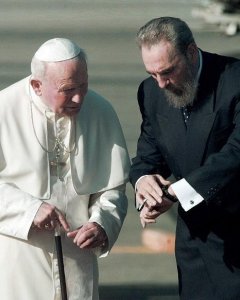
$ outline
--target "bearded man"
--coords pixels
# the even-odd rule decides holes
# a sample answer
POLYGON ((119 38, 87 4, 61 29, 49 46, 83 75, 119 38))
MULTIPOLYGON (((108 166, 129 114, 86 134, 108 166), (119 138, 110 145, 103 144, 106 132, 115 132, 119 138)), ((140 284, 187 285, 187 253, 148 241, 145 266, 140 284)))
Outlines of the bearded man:
POLYGON ((179 202, 176 235, 176 255, 179 283, 179 292, 181 300, 227 300, 240 299, 240 184, 240 62, 236 59, 206 52, 197 47, 191 31, 186 23, 178 18, 160 17, 150 21, 138 31, 137 40, 146 70, 150 76, 139 85, 138 100, 142 118, 141 133, 138 141, 137 154, 133 161, 130 173, 130 179, 136 191, 136 205, 140 213, 140 218, 143 226, 155 222, 160 215, 171 208, 174 203, 179 202))
POLYGON ((0 92, 0 125, 0 238, 0 298, 8 300, 61 300, 61 283, 59 279, 59 269, 54 240, 54 229, 60 225, 68 300, 98 300, 98 268, 97 259, 99 255, 105 256, 112 247, 118 236, 127 211, 127 200, 125 194, 125 186, 128 179, 129 159, 124 138, 118 118, 110 103, 98 94, 88 88, 88 78, 86 54, 78 45, 68 39, 56 38, 44 43, 37 51, 32 59, 31 68, 32 74, 0 92))

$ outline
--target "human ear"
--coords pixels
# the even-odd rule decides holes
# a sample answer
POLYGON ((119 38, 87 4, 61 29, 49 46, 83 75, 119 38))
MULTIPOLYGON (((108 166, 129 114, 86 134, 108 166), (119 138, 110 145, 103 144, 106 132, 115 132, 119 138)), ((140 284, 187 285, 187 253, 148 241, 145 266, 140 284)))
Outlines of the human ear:
POLYGON ((198 56, 198 49, 195 43, 192 43, 188 45, 187 51, 187 55, 188 59, 190 59, 192 61, 196 61, 198 56))
POLYGON ((42 84, 40 80, 35 79, 31 79, 30 83, 34 91, 37 96, 41 96, 42 94, 42 84))

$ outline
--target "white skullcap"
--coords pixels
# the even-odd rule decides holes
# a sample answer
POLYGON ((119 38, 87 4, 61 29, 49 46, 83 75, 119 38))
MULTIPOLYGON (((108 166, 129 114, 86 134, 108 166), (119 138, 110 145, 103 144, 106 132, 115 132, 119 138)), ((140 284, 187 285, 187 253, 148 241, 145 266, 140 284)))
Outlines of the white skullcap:
POLYGON ((70 40, 69 39, 61 38, 55 38, 47 41, 41 45, 34 55, 38 60, 48 62, 58 62, 63 61, 74 58, 75 57, 81 52, 81 48, 76 44, 70 40))

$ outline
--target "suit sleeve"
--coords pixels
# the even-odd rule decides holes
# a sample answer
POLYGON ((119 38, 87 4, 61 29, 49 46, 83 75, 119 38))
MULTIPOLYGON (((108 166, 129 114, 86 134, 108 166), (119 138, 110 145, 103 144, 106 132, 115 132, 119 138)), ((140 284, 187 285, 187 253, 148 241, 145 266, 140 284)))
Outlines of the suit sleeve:
MULTIPOLYGON (((204 199, 209 204, 214 204, 223 207, 233 213, 240 209, 240 203, 239 199, 240 195, 240 121, 240 90, 239 86, 240 74, 240 68, 238 68, 236 72, 226 77, 225 83, 222 88, 222 91, 227 90, 225 94, 223 92, 225 106, 221 109, 225 119, 229 119, 229 125, 233 128, 226 138, 226 141, 220 150, 210 155, 201 167, 198 168, 185 177, 187 181, 204 199), (228 111, 232 111, 231 116, 228 116, 228 111), (231 105, 232 109, 228 110, 231 105)), ((219 123, 223 118, 223 117, 218 120, 219 123)), ((224 138, 224 133, 222 133, 222 138, 224 138)))
POLYGON ((142 175, 159 174, 164 177, 168 177, 171 173, 157 145, 153 132, 147 109, 147 105, 149 105, 149 100, 145 93, 144 88, 144 83, 143 81, 139 87, 138 94, 138 101, 140 110, 142 117, 141 131, 137 146, 137 153, 136 157, 132 160, 132 166, 130 172, 130 181, 134 187, 136 182, 142 175))

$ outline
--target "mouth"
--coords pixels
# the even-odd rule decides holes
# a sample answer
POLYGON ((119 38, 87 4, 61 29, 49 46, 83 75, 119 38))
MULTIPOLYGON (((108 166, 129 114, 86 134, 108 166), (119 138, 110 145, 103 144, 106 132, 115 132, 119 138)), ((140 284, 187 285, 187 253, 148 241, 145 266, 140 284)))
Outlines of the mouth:
POLYGON ((180 87, 177 87, 172 85, 170 86, 169 86, 165 89, 167 90, 171 93, 176 95, 177 96, 181 96, 183 91, 180 87))
POLYGON ((77 107, 65 107, 64 109, 64 113, 68 115, 70 115, 77 114, 80 110, 81 107, 79 106, 75 106, 77 107))

